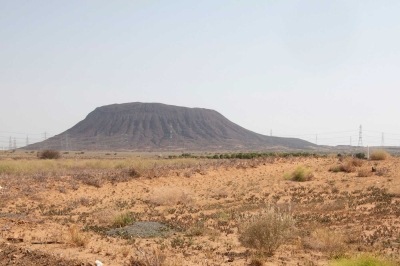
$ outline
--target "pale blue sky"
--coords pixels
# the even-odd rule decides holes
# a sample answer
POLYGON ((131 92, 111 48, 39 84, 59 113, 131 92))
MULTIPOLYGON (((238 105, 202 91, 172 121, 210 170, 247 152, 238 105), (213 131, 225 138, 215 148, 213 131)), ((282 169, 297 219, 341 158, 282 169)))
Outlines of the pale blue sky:
MULTIPOLYGON (((361 123, 365 130, 364 145, 381 145, 381 132, 385 132, 385 145, 400 145, 400 124, 397 119, 399 113, 400 57, 400 1, 129 1, 40 1, 0 0, 0 146, 8 146, 8 136, 17 137, 21 145, 26 135, 7 132, 57 134, 73 126, 98 106, 129 102, 156 102, 189 107, 202 107, 216 110, 232 121, 250 130, 269 135, 272 128, 274 136, 292 135, 315 142, 315 134, 318 134, 318 144, 349 144, 351 135, 355 146, 358 140, 358 128, 361 123)), ((30 134, 31 142, 42 137, 30 134)))

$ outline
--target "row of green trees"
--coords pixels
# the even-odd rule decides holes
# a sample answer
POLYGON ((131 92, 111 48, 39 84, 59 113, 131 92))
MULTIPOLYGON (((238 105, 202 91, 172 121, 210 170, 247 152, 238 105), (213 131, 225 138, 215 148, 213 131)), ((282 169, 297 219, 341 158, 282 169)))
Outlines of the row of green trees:
POLYGON ((184 154, 178 156, 176 155, 172 155, 168 156, 169 159, 178 158, 194 158, 215 159, 250 159, 264 157, 284 157, 282 158, 289 157, 307 157, 314 156, 314 157, 318 156, 318 155, 314 153, 304 152, 293 152, 277 153, 273 152, 267 153, 262 153, 252 152, 250 153, 232 153, 218 154, 201 156, 193 155, 189 153, 182 153, 184 154))

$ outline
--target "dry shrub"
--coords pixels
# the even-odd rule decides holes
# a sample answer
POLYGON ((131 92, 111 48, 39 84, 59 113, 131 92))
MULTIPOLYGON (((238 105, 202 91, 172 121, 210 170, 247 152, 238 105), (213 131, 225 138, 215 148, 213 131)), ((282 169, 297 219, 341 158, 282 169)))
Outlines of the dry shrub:
POLYGON ((370 159, 373 160, 385 160, 390 157, 389 153, 383 150, 376 150, 378 151, 374 151, 370 156, 370 159))
POLYGON ((71 226, 69 229, 69 241, 70 245, 80 247, 86 247, 89 242, 89 238, 83 235, 75 226, 71 226))
POLYGON ((91 186, 93 186, 99 188, 104 184, 104 178, 100 175, 93 175, 88 173, 82 172, 84 173, 80 173, 73 176, 73 178, 80 181, 84 184, 91 186))
POLYGON ((334 172, 340 172, 351 173, 356 171, 356 167, 358 167, 362 166, 364 162, 361 159, 357 158, 352 158, 354 159, 341 160, 344 162, 340 165, 334 166, 329 169, 329 171, 334 172))
POLYGON ((160 266, 165 265, 164 263, 166 259, 166 255, 162 252, 156 249, 154 249, 151 251, 143 251, 139 248, 137 246, 136 258, 132 257, 131 257, 129 262, 128 265, 131 266, 160 266))
POLYGON ((226 189, 226 188, 221 187, 219 188, 212 189, 211 194, 210 192, 210 197, 218 200, 222 198, 226 198, 230 195, 229 194, 226 189))
POLYGON ((113 226, 116 227, 122 227, 133 224, 136 221, 130 212, 125 212, 114 216, 113 221, 113 226))
POLYGON ((239 240, 244 247, 256 249, 271 256, 275 250, 293 236, 294 220, 291 215, 278 211, 271 207, 270 207, 257 214, 251 215, 247 214, 239 218, 238 219, 239 226, 238 227, 239 240))
POLYGON ((289 179, 293 181, 301 182, 310 181, 314 176, 311 170, 305 168, 301 166, 298 166, 291 174, 287 174, 286 173, 285 178, 289 179))
POLYGON ((358 171, 358 177, 369 177, 373 175, 373 172, 367 169, 362 169, 358 171))
POLYGON ((92 215, 93 219, 97 220, 99 224, 100 225, 107 226, 114 223, 114 216, 115 218, 118 214, 117 215, 116 211, 109 209, 103 209, 105 210, 100 210, 93 213, 92 215))
POLYGON ((165 187, 158 187, 160 188, 155 188, 152 194, 149 198, 149 201, 154 204, 159 206, 164 205, 168 205, 168 206, 180 204, 185 205, 187 205, 193 202, 193 198, 192 198, 191 194, 186 191, 179 188, 165 187))
POLYGON ((330 258, 339 258, 344 256, 346 249, 345 239, 344 236, 328 229, 317 229, 312 233, 310 238, 305 241, 305 246, 306 246, 312 249, 319 250, 323 252, 327 253, 330 258))
POLYGON ((249 266, 263 266, 265 265, 263 260, 260 258, 252 258, 249 264, 249 266))
POLYGON ((385 167, 381 167, 383 168, 378 168, 380 169, 376 170, 376 175, 381 176, 387 175, 389 173, 389 169, 385 167))
POLYGON ((56 150, 45 150, 43 151, 38 153, 38 157, 41 159, 59 159, 61 156, 60 152, 56 150))
POLYGON ((364 163, 363 160, 362 160, 358 158, 353 158, 349 163, 356 167, 361 167, 363 164, 364 163))

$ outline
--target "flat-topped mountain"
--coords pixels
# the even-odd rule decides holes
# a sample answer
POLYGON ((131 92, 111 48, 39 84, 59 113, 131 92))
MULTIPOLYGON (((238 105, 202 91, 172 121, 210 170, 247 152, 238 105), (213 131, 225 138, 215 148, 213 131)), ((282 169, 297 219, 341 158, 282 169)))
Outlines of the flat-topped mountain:
POLYGON ((85 119, 66 131, 43 142, 30 145, 26 148, 35 149, 44 147, 65 150, 114 150, 118 149, 135 150, 227 150, 258 150, 275 148, 280 149, 311 149, 317 145, 300 139, 265 136, 246 129, 232 122, 216 111, 202 108, 191 108, 155 103, 145 103, 136 102, 132 103, 116 104, 99 107, 87 115, 85 119))

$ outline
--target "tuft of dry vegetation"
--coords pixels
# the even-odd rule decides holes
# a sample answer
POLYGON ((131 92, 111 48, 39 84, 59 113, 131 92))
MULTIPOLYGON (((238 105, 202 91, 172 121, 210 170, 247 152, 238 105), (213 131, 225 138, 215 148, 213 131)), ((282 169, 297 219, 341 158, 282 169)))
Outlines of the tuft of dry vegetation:
POLYGON ((166 259, 166 255, 162 252, 160 250, 154 249, 151 251, 144 251, 137 247, 136 257, 131 257, 129 262, 128 265, 131 266, 160 266, 165 265, 164 263, 166 259))
POLYGON ((346 251, 347 246, 346 245, 344 236, 336 232, 329 229, 321 228, 312 232, 311 237, 307 239, 305 243, 306 247, 307 247, 327 253, 330 258, 340 258, 344 256, 346 251))
POLYGON ((383 150, 378 150, 373 152, 372 152, 370 156, 370 159, 373 160, 385 160, 390 157, 389 153, 383 150))
POLYGON ((123 213, 118 214, 113 217, 113 226, 116 227, 122 227, 133 224, 136 221, 130 212, 125 212, 123 213))
POLYGON ((373 175, 373 172, 371 170, 367 169, 361 169, 358 171, 358 175, 356 176, 361 177, 369 177, 373 175))
POLYGON ((302 166, 298 166, 291 174, 286 174, 284 178, 289 179, 293 181, 300 182, 310 181, 314 176, 313 172, 310 170, 302 166))
POLYGON ((243 246, 257 250, 268 255, 272 255, 277 248, 293 236, 294 220, 290 214, 279 211, 272 207, 263 210, 259 213, 253 214, 246 213, 238 218, 239 227, 238 225, 239 240, 243 246))
POLYGON ((61 158, 61 155, 59 151, 55 150, 44 150, 38 153, 38 157, 41 159, 57 159, 61 158))
POLYGON ((90 241, 89 238, 82 233, 80 231, 76 226, 70 226, 69 229, 69 241, 70 245, 78 247, 86 247, 90 241))
POLYGON ((149 201, 153 204, 157 206, 161 206, 184 205, 188 205, 192 203, 194 201, 191 194, 184 190, 180 188, 174 187, 159 187, 154 189, 152 194, 149 197, 149 201))

